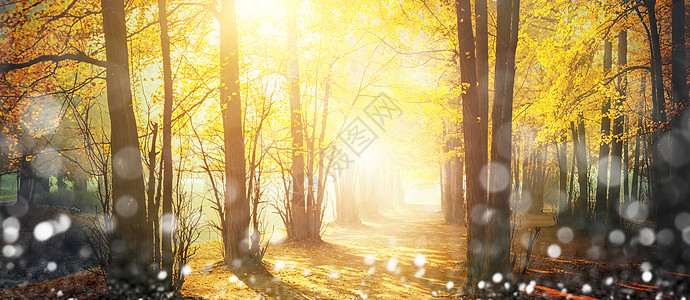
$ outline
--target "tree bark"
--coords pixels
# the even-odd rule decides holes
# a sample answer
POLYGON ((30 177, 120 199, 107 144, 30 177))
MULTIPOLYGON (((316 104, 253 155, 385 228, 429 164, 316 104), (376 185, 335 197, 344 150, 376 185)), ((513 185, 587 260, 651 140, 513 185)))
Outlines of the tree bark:
POLYGON ((151 248, 150 241, 146 240, 148 229, 143 221, 146 217, 143 172, 139 150, 139 144, 136 121, 133 110, 129 71, 126 22, 124 0, 101 0, 106 56, 108 66, 106 72, 107 98, 111 129, 112 177, 112 196, 115 206, 114 212, 118 227, 112 242, 124 246, 111 248, 113 259, 109 273, 109 288, 112 293, 135 295, 145 295, 150 287, 147 283, 147 273, 140 270, 145 270, 151 258, 151 248))
POLYGON ((476 22, 475 26, 476 34, 476 68, 478 84, 477 89, 477 97, 480 107, 480 112, 479 116, 480 120, 486 120, 486 125, 480 126, 480 137, 482 141, 488 141, 489 99, 489 64, 488 21, 488 13, 487 0, 475 0, 475 18, 476 22))
MULTIPOLYGON (((622 113, 623 102, 625 101, 627 84, 627 80, 624 75, 618 82, 619 97, 614 103, 614 110, 617 116, 613 119, 612 130, 612 141, 611 156, 620 161, 620 164, 611 164, 609 180, 609 190, 607 210, 607 214, 606 218, 608 226, 615 226, 619 224, 618 217, 618 208, 620 205, 620 193, 622 174, 622 165, 627 162, 622 161, 622 150, 623 126, 624 116, 622 113), (615 180, 618 182, 613 182, 615 180)), ((618 42, 618 65, 624 67, 627 63, 627 32, 624 30, 619 33, 618 42)))
MULTIPOLYGON (((166 0, 158 0, 158 19, 160 26, 160 32, 163 66, 164 97, 163 114, 162 143, 163 176, 162 181, 163 186, 162 205, 162 216, 172 216, 173 190, 173 174, 171 137, 172 133, 171 128, 171 124, 173 105, 173 88, 170 51, 170 42, 168 31, 166 0)), ((162 270, 168 274, 164 281, 165 286, 172 288, 173 261, 172 236, 173 218, 166 218, 163 222, 163 226, 161 242, 162 244, 162 260, 161 262, 162 270)))
MULTIPOLYGON (((559 211, 563 211, 561 205, 565 205, 568 201, 567 197, 567 178, 568 174, 567 167, 567 155, 566 157, 567 150, 567 146, 564 135, 562 135, 559 142, 556 146, 558 153, 559 180, 559 211)), ((558 213, 561 215, 563 213, 558 213)))
POLYGON ((354 165, 352 165, 337 176, 336 189, 336 222, 340 224, 356 224, 361 223, 358 214, 357 202, 355 197, 356 185, 356 173, 354 165))
POLYGON ((250 219, 250 208, 246 193, 246 169, 241 102, 240 93, 239 50, 236 10, 235 0, 222 0, 220 13, 224 17, 219 20, 220 26, 220 102, 222 111, 225 154, 225 225, 226 229, 225 246, 225 257, 227 265, 237 267, 242 265, 248 258, 249 251, 248 234, 250 219))
POLYGON ((637 133, 635 137, 635 144, 633 152, 633 162, 632 181, 631 190, 632 188, 631 197, 631 201, 637 201, 639 196, 638 192, 640 169, 640 158, 639 160, 640 153, 640 149, 641 121, 638 120, 637 125, 637 133))
POLYGON ((26 153, 20 160, 18 166, 19 172, 18 176, 19 180, 19 186, 17 192, 17 200, 15 205, 24 202, 31 207, 33 205, 32 201, 35 191, 35 187, 34 189, 36 179, 29 162, 27 159, 26 153))
POLYGON ((574 148, 577 164, 577 168, 579 188, 579 195, 574 207, 574 211, 573 215, 577 218, 578 225, 585 225, 588 217, 588 206, 589 198, 587 172, 586 144, 585 137, 584 122, 582 117, 580 114, 577 129, 572 121, 571 123, 571 127, 574 143, 574 148))
MULTIPOLYGON (((500 167, 507 169, 507 174, 502 174, 498 170, 492 169, 490 173, 489 200, 489 207, 494 211, 488 232, 489 243, 488 260, 489 274, 501 273, 510 279, 512 271, 512 267, 510 263, 510 200, 511 190, 508 182, 503 189, 496 187, 501 179, 508 180, 511 166, 512 136, 512 121, 513 89, 515 73, 515 53, 517 45, 519 17, 519 0, 497 0, 497 25, 494 97, 494 105, 492 113, 492 135, 491 156, 492 168, 500 167)), ((543 175, 539 179, 543 181, 543 175)))
POLYGON ((672 21, 671 25, 672 37, 672 80, 673 100, 677 110, 676 119, 682 114, 683 110, 688 108, 687 68, 685 32, 685 0, 673 0, 672 5, 672 21))
MULTIPOLYGON (((155 199, 156 177, 155 171, 156 167, 156 146, 158 130, 158 123, 153 123, 151 147, 149 151, 149 169, 147 187, 147 222, 151 229, 153 241, 155 241, 159 232, 157 226, 154 225, 159 216, 158 214, 159 208, 155 199)), ((154 242, 153 249, 152 259, 154 263, 159 264, 161 263, 160 254, 160 250, 157 243, 154 242)))
MULTIPOLYGON (((601 121, 601 143, 599 153, 599 161, 597 167, 597 183, 595 205, 595 217, 598 224, 604 224, 607 210, 607 194, 609 186, 608 179, 609 170, 608 170, 610 159, 610 144, 609 140, 611 137, 611 119, 609 118, 611 102, 607 96, 602 107, 601 112, 602 116, 601 121)), ((608 74, 612 66, 612 41, 606 40, 604 44, 604 59, 603 63, 604 69, 604 74, 608 74)))
POLYGON ((292 142, 291 146, 292 150, 292 193, 291 198, 292 208, 293 234, 292 238, 298 241, 302 241, 307 239, 311 236, 307 219, 307 214, 305 202, 304 183, 303 130, 303 125, 301 112, 300 89, 300 76, 298 52, 298 35, 297 20, 298 0, 289 0, 287 3, 287 38, 288 48, 287 52, 288 58, 286 79, 289 91, 288 91, 290 106, 291 122, 290 122, 292 142))
POLYGON ((468 262, 468 286, 474 288, 483 275, 483 258, 482 251, 486 246, 486 225, 482 219, 486 209, 487 199, 486 190, 481 186, 480 174, 487 161, 487 140, 482 138, 483 128, 487 126, 487 118, 482 118, 482 108, 483 104, 479 102, 477 83, 474 38, 471 17, 471 8, 469 0, 456 0, 457 34, 459 42, 459 55, 461 78, 463 92, 462 93, 463 125, 467 180, 468 238, 467 258, 468 262))
POLYGON ((628 116, 624 116, 624 129, 623 138, 624 136, 623 145, 623 159, 624 165, 622 165, 623 171, 623 181, 624 189, 623 193, 624 197, 623 201, 625 205, 630 202, 630 192, 629 163, 630 158, 629 155, 629 121, 628 116))

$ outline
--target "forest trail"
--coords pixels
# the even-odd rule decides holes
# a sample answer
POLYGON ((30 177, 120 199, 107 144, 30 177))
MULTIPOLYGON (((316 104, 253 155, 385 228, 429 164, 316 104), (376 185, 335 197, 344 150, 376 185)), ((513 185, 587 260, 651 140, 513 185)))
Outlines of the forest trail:
POLYGON ((464 281, 465 235, 465 226, 445 224, 439 208, 431 205, 406 204, 396 210, 364 219, 361 225, 344 226, 326 225, 322 243, 298 244, 288 242, 268 247, 264 261, 267 268, 275 277, 270 285, 259 284, 267 279, 245 275, 235 275, 221 267, 213 267, 220 256, 219 241, 202 244, 190 265, 194 271, 187 279, 183 292, 186 296, 209 298, 243 298, 261 296, 271 299, 299 298, 316 299, 382 299, 427 298, 450 295, 448 287, 456 287, 464 281))

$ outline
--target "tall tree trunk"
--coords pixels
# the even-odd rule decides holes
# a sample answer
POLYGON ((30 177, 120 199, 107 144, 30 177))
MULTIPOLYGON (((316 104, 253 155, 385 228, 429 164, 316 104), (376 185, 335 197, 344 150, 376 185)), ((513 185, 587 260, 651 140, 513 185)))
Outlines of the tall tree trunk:
POLYGON ((172 287, 173 255, 172 243, 173 225, 172 211, 173 195, 173 164, 172 166, 171 124, 173 105, 173 88, 170 51, 170 42, 168 31, 166 0, 158 0, 158 19, 160 26, 160 32, 163 66, 164 98, 163 113, 162 148, 163 174, 162 216, 169 216, 162 220, 162 261, 161 265, 163 270, 168 274, 164 281, 165 285, 172 287))
MULTIPOLYGON (((526 157, 523 159, 522 170, 522 174, 521 193, 520 200, 525 206, 524 201, 527 200, 532 201, 531 194, 531 187, 529 181, 530 160, 531 156, 526 153, 522 154, 526 157)), ((527 152, 525 149, 523 152, 527 152)))
POLYGON ((626 204, 630 202, 630 191, 629 168, 629 162, 630 158, 629 151, 629 120, 628 116, 624 116, 624 121, 623 138, 624 136, 623 145, 623 159, 624 165, 622 165, 623 171, 623 181, 624 189, 623 193, 624 197, 624 203, 626 204))
POLYGON ((520 164, 520 160, 521 154, 519 146, 516 143, 512 160, 513 166, 511 170, 512 174, 512 184, 514 193, 512 197, 512 201, 514 201, 514 204, 520 203, 521 190, 520 177, 520 171, 521 173, 520 164))
POLYGON ((449 212, 447 221, 450 223, 459 224, 464 223, 464 192, 462 187, 464 178, 462 169, 464 162, 459 153, 460 145, 460 124, 453 122, 451 126, 449 150, 452 154, 448 163, 449 169, 448 168, 449 180, 448 206, 449 212))
MULTIPOLYGON (((595 217, 598 224, 604 224, 607 210, 607 194, 609 186, 608 179, 609 170, 608 169, 610 160, 609 153, 610 155, 611 120, 609 116, 610 112, 611 101, 607 96, 601 110, 601 143, 599 153, 599 161, 597 167, 597 181, 595 205, 595 217)), ((604 59, 603 64, 604 70, 604 74, 608 74, 612 66, 612 41, 606 40, 604 44, 604 59)))
POLYGON ((566 157, 567 150, 567 146, 564 135, 561 134, 559 143, 556 146, 558 158, 559 175, 559 211, 562 216, 563 207, 560 207, 562 205, 566 205, 567 201, 568 201, 566 191, 567 193, 567 155, 566 157))
MULTIPOLYGON (((452 178, 451 179, 450 169, 451 159, 447 157, 441 165, 441 169, 440 173, 441 179, 441 187, 442 199, 441 197, 442 211, 446 222, 451 223, 450 204, 450 189, 452 178)), ((443 127, 443 132, 442 134, 444 143, 443 146, 443 151, 444 157, 448 155, 450 151, 450 136, 448 132, 445 121, 443 127)))
POLYGON ((480 107, 480 120, 487 120, 485 125, 481 126, 480 131, 480 135, 481 141, 487 141, 488 146, 489 94, 489 64, 488 21, 488 13, 487 0, 475 0, 475 18, 476 22, 475 26, 476 32, 475 38, 476 44, 476 68, 478 84, 477 89, 477 97, 480 107))
POLYGON ((673 0, 672 9, 672 21, 671 25, 672 35, 672 81, 673 99, 676 109, 680 110, 677 115, 678 118, 682 113, 682 109, 687 109, 688 107, 687 69, 685 31, 685 0, 673 0))
POLYGON ((573 135, 575 156, 576 156, 579 188, 579 195, 574 207, 574 211, 573 215, 577 218, 578 225, 584 225, 588 217, 588 206, 589 198, 587 172, 587 164, 584 123, 582 116, 580 114, 577 129, 572 121, 571 124, 571 130, 573 135))
POLYGON ((288 92, 289 96, 291 117, 292 157, 292 193, 291 198, 292 208, 293 234, 292 238, 298 241, 307 240, 310 236, 305 202, 304 183, 303 131, 301 111, 300 90, 299 82, 300 78, 298 51, 298 35, 297 20, 298 0, 289 0, 287 3, 287 38, 288 48, 287 52, 288 58, 286 79, 289 91, 288 92))
POLYGON ((357 204, 355 196, 356 188, 356 173, 355 166, 351 164, 351 166, 337 175, 336 185, 336 222, 340 224, 352 224, 361 222, 359 218, 357 204))
POLYGON ((317 215, 314 217, 315 221, 312 227, 312 232, 319 236, 321 230, 322 216, 321 216, 323 204, 325 198, 326 188, 328 176, 325 174, 329 169, 326 163, 326 158, 324 154, 324 144, 326 131, 328 122, 329 106, 332 68, 336 61, 333 61, 329 67, 325 80, 322 117, 321 122, 320 135, 318 140, 319 154, 318 176, 316 205, 317 209, 313 213, 317 215))
POLYGON ((576 145, 573 140, 573 154, 571 159, 572 163, 571 162, 570 177, 569 183, 568 200, 568 215, 571 219, 573 216, 573 211, 574 189, 574 180, 575 176, 576 158, 576 145))
MULTIPOLYGON (((153 239, 155 242, 155 239, 159 232, 154 224, 157 224, 158 214, 159 208, 155 200, 156 176, 155 172, 156 166, 156 146, 158 131, 158 123, 153 123, 151 146, 149 153, 149 170, 147 186, 147 222, 152 231, 153 239)), ((155 264, 159 264, 161 263, 158 245, 154 242, 153 249, 153 255, 152 259, 155 264)), ((157 269, 160 266, 156 266, 157 269)))
POLYGON ((633 164, 632 179, 632 183, 631 190, 632 188, 631 199, 633 201, 638 201, 639 197, 638 192, 638 186, 640 171, 640 158, 639 160, 640 153, 640 149, 641 121, 638 120, 637 125, 637 133, 635 137, 635 144, 633 152, 633 164))
POLYGON ((228 265, 238 267, 248 258, 249 251, 248 234, 250 219, 250 207, 246 194, 246 168, 244 142, 242 127, 242 112, 240 92, 239 49, 236 10, 235 0, 223 0, 221 4, 220 35, 220 102, 222 111, 225 153, 225 226, 227 230, 225 240, 225 258, 228 265))
MULTIPOLYGON (((161 245, 160 224, 160 218, 153 218, 153 248, 154 246, 153 255, 154 261, 161 263, 162 261, 161 245)), ((158 177, 159 179, 157 183, 156 190, 153 202, 153 206, 155 207, 155 212, 156 216, 158 216, 162 195, 162 183, 163 171, 163 162, 162 158, 159 162, 158 173, 157 179, 158 177)))
POLYGON ((529 183, 531 195, 531 201, 529 211, 531 213, 538 213, 542 196, 540 192, 541 192, 540 174, 541 174, 540 167, 542 163, 540 155, 540 150, 536 150, 532 153, 530 161, 531 163, 530 170, 529 183))
POLYGON ((19 172, 18 176, 19 182, 19 186, 17 192, 17 200, 15 205, 23 202, 30 206, 34 203, 32 203, 33 194, 35 191, 33 188, 35 180, 35 176, 31 168, 29 160, 28 161, 26 153, 21 159, 18 165, 19 172))
MULTIPOLYGON (((647 15, 649 23, 649 32, 651 58, 650 67, 651 65, 652 93, 653 103, 652 112, 653 120, 657 128, 663 128, 666 124, 667 119, 664 95, 662 64, 660 44, 660 38, 656 15, 656 0, 645 0, 644 3, 647 10, 647 15)), ((656 212, 656 220, 663 222, 668 218, 657 218, 663 215, 666 209, 663 197, 663 190, 661 183, 669 174, 668 168, 660 160, 659 147, 653 147, 651 152, 652 156, 652 164, 656 167, 647 169, 654 174, 650 175, 652 198, 656 200, 652 204, 654 208, 651 210, 656 212)), ((659 132, 654 131, 654 137, 651 138, 654 143, 660 135, 659 132)), ((671 221, 666 224, 659 227, 664 228, 673 225, 671 221)))
MULTIPOLYGON (((690 196, 686 184, 690 179, 690 163, 677 158, 684 156, 676 151, 686 151, 690 146, 690 142, 684 138, 677 138, 678 135, 686 130, 683 125, 687 122, 687 115, 681 116, 682 111, 678 110, 687 108, 687 74, 685 65, 684 16, 686 12, 683 1, 673 1, 672 24, 672 85, 672 98, 673 106, 670 111, 670 131, 667 126, 660 130, 663 134, 668 135, 669 139, 658 139, 656 143, 660 144, 663 140, 667 145, 659 145, 653 148, 658 154, 653 162, 655 168, 650 168, 656 173, 652 176, 656 180, 654 196, 661 197, 656 209, 658 230, 671 231, 674 236, 686 236, 686 230, 679 225, 678 220, 679 212, 684 212, 690 210, 690 204, 687 200, 690 196), (662 152, 664 148, 670 149, 667 153, 662 152), (655 160, 662 156, 663 160, 655 160)), ((659 262, 669 266, 674 265, 678 268, 686 268, 690 267, 687 257, 685 244, 681 241, 675 242, 668 245, 657 245, 659 262)), ((654 69, 658 75, 656 85, 662 89, 664 88, 660 55, 658 44, 652 49, 657 61, 654 69)), ((651 28, 654 37, 651 41, 658 43, 659 35, 654 36, 655 28, 651 28)), ((663 91, 655 91, 661 100, 663 96, 663 91)), ((652 17, 650 11, 650 27, 651 27, 652 17)))
POLYGON ((462 98, 464 145, 466 163, 467 193, 468 226, 468 246, 467 250, 468 268, 468 285, 473 288, 483 275, 483 256, 481 251, 486 245, 486 226, 481 219, 482 213, 475 210, 486 209, 487 199, 486 190, 482 187, 480 178, 482 169, 487 163, 487 140, 482 138, 483 128, 487 126, 487 118, 481 118, 483 104, 479 102, 478 96, 474 39, 471 17, 471 8, 469 0, 456 0, 457 34, 460 48, 459 55, 461 79, 463 89, 462 98))
POLYGON ((492 112, 492 133, 491 156, 492 168, 490 173, 489 188, 489 206, 494 212, 488 232, 489 248, 487 253, 488 265, 488 274, 501 273, 509 278, 513 268, 510 263, 510 200, 511 190, 508 182, 502 183, 501 180, 509 180, 511 164, 513 87, 515 74, 515 52, 517 47, 519 16, 519 0, 497 0, 497 9, 496 62, 495 66, 494 105, 492 112), (507 172, 503 175, 500 170, 505 168, 507 172))
POLYGON ((656 15, 656 0, 645 0, 644 2, 646 5, 648 13, 651 47, 651 69, 653 93, 653 118, 655 122, 662 124, 666 123, 667 118, 666 111, 666 107, 664 97, 663 74, 662 69, 662 63, 660 43, 660 37, 656 15))
MULTIPOLYGON (((607 223, 610 227, 618 225, 618 208, 620 205, 620 191, 622 175, 622 166, 625 162, 622 158, 622 153, 623 125, 624 117, 622 110, 626 95, 627 81, 625 76, 619 79, 618 85, 619 97, 614 103, 614 110, 616 113, 616 118, 613 119, 612 132, 612 141, 611 156, 621 163, 612 163, 610 171, 608 203, 607 208, 607 223)), ((627 32, 624 30, 619 33, 618 42, 618 65, 624 67, 627 63, 627 32)))
MULTIPOLYGON (((461 224, 465 223, 466 210, 465 212, 464 180, 464 167, 465 163, 463 157, 457 157, 455 165, 456 175, 455 179, 456 191, 455 196, 456 198, 454 202, 455 208, 453 213, 455 222, 461 224)), ((400 174, 399 169, 395 176, 397 186, 396 186, 398 190, 402 188, 400 182, 400 174)))
POLYGON ((111 130, 112 176, 112 196, 115 206, 114 210, 118 228, 113 241, 124 246, 111 248, 113 259, 109 273, 109 288, 114 292, 135 295, 146 294, 149 287, 146 272, 142 272, 151 260, 151 244, 146 238, 150 236, 144 222, 146 216, 144 183, 136 121, 133 109, 129 72, 127 35, 124 0, 101 0, 106 56, 108 66, 106 74, 107 98, 111 128, 116 130, 111 130))

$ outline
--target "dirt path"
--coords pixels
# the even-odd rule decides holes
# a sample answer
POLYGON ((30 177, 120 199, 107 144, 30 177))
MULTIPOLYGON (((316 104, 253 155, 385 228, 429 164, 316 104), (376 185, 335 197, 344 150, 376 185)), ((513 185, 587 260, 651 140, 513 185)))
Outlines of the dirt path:
POLYGON ((267 298, 376 299, 426 298, 449 295, 448 287, 457 286, 464 281, 464 268, 461 264, 465 256, 464 226, 444 225, 441 213, 435 208, 416 205, 407 205, 397 211, 386 213, 371 220, 365 220, 362 225, 345 227, 327 226, 323 237, 324 243, 304 245, 291 243, 271 246, 267 251, 265 261, 268 269, 275 277, 272 284, 265 284, 266 277, 254 277, 242 274, 234 275, 222 267, 213 268, 213 263, 218 260, 219 254, 218 242, 204 244, 199 250, 199 256, 190 264, 194 271, 185 285, 185 295, 207 298, 241 298, 263 296, 267 298))

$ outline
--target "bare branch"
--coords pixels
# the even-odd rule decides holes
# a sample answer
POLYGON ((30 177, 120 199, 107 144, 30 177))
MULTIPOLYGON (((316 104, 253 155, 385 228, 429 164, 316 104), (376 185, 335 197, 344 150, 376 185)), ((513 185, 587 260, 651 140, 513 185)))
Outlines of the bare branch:
POLYGON ((103 67, 107 67, 108 65, 106 62, 90 57, 83 53, 79 53, 75 54, 51 55, 43 55, 33 59, 27 62, 21 63, 0 63, 0 74, 3 74, 13 70, 23 69, 39 63, 49 61, 58 62, 66 60, 71 60, 88 63, 99 66, 103 67))

